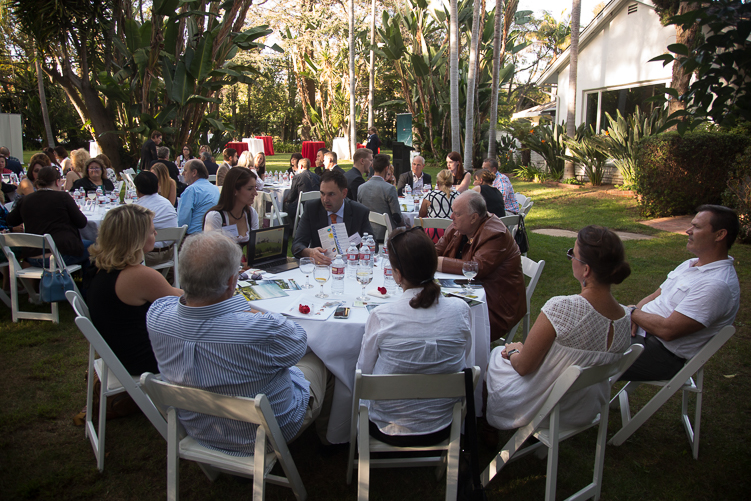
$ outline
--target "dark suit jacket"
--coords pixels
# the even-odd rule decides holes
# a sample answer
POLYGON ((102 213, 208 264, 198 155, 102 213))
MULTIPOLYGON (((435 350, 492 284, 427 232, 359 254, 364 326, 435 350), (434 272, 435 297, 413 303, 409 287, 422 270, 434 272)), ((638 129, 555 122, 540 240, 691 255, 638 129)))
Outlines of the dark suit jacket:
MULTIPOLYGON (((403 196, 403 192, 404 188, 407 184, 413 189, 413 177, 411 169, 410 171, 403 173, 399 178, 397 182, 397 191, 399 196, 403 196)), ((428 173, 423 172, 422 176, 424 184, 432 185, 431 177, 428 173)))
POLYGON ((358 200, 357 199, 357 195, 358 187, 364 183, 365 181, 361 172, 354 167, 346 172, 345 176, 348 182, 348 198, 354 201, 358 200))
POLYGON ((294 218, 296 214, 297 206, 300 193, 312 191, 318 191, 320 188, 320 177, 308 169, 298 173, 292 179, 291 186, 284 200, 284 210, 290 217, 294 218))
POLYGON ((168 160, 158 159, 151 163, 151 165, 158 163, 163 163, 167 167, 170 177, 177 182, 179 174, 179 170, 177 166, 174 162, 168 160))
POLYGON ((338 171, 342 173, 342 174, 346 174, 346 172, 337 164, 330 170, 334 171, 338 171))
MULTIPOLYGON (((293 253, 296 258, 300 258, 302 251, 306 248, 312 248, 321 246, 318 230, 331 224, 326 210, 320 200, 312 200, 305 203, 305 209, 298 225, 292 248, 293 253)), ((369 209, 358 203, 344 198, 344 223, 347 229, 348 237, 358 232, 361 237, 366 233, 373 235, 373 230, 369 220, 369 209)))

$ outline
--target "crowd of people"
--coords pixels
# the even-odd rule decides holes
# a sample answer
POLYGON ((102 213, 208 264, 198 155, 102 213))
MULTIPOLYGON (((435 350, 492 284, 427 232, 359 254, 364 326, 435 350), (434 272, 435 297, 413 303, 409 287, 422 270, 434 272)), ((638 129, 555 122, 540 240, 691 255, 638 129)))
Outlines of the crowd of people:
MULTIPOLYGON (((79 231, 88 221, 66 190, 113 190, 108 159, 57 149, 32 156, 11 213, 0 213, 4 230, 22 226, 25 232, 51 235, 66 263, 92 264, 87 299, 93 323, 130 373, 156 372, 169 381, 229 395, 267 395, 285 439, 291 442, 313 423, 324 444, 335 379, 322 360, 308 349, 306 330, 286 317, 251 310, 242 295, 235 295, 242 255, 241 248, 262 222, 252 204, 263 185, 266 156, 241 154, 229 147, 222 152, 223 164, 209 168, 212 153, 184 147, 173 163, 159 133, 155 132, 143 146, 140 171, 134 180, 138 201, 107 211, 94 242, 82 240, 79 231), (149 267, 170 258, 172 246, 158 241, 158 230, 186 225, 188 236, 179 251, 180 289, 171 286, 163 274, 149 267), (208 182, 213 169, 217 184, 208 182)), ((468 304, 459 298, 444 297, 434 278, 437 272, 461 275, 464 262, 474 261, 487 298, 491 342, 502 340, 527 312, 522 255, 511 233, 499 217, 520 212, 511 183, 491 158, 472 174, 465 170, 458 152, 450 152, 433 185, 421 155, 412 159, 411 170, 394 179, 390 157, 379 152, 380 142, 374 130, 365 147, 355 151, 351 170, 343 171, 334 152, 320 150, 315 165, 297 153, 290 159, 291 185, 284 202, 285 211, 294 219, 301 192, 319 192, 318 198, 306 202, 291 246, 292 255, 328 266, 333 258, 322 246, 319 230, 343 222, 349 236, 371 234, 385 247, 395 282, 404 290, 401 296, 372 310, 365 325, 357 368, 372 374, 456 372, 469 364, 474 326, 468 304), (419 216, 452 219, 445 232, 406 227, 397 198, 408 188, 427 192, 419 208, 419 216), (368 220, 371 211, 388 214, 395 229, 388 238, 368 220)), ((688 249, 695 257, 679 265, 656 291, 635 305, 623 306, 612 294, 611 285, 621 283, 632 273, 621 240, 612 230, 598 226, 584 226, 566 255, 581 292, 548 299, 524 342, 500 343, 489 355, 485 417, 497 429, 514 429, 529 423, 558 376, 572 365, 604 365, 617 360, 636 341, 646 349, 622 379, 635 381, 669 379, 724 326, 732 323, 738 310, 740 291, 730 251, 739 230, 738 215, 723 206, 701 205, 688 230, 688 249)), ((369 402, 370 435, 394 445, 428 445, 446 439, 451 422, 450 400, 369 402)), ((187 432, 205 446, 239 455, 253 454, 255 427, 180 410, 179 417, 187 432)), ((605 382, 573 395, 562 407, 561 422, 574 425, 590 422, 610 393, 605 382)), ((0 147, 0 166, 15 173, 14 160, 0 147)), ((43 265, 44 256, 26 256, 30 266, 43 265)))

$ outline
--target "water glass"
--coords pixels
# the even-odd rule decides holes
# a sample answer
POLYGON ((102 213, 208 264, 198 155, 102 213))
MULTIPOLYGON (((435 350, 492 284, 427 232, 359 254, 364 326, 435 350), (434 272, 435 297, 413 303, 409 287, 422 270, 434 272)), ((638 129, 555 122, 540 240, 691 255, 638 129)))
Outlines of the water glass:
POLYGON ((328 298, 329 296, 323 292, 323 287, 325 283, 329 280, 330 276, 330 269, 329 265, 317 264, 316 263, 314 271, 314 279, 320 283, 321 287, 320 292, 314 296, 320 298, 328 298))
POLYGON ((305 289, 309 289, 314 287, 309 281, 309 275, 314 272, 315 266, 313 259, 309 257, 302 257, 299 264, 300 271, 306 275, 306 283, 300 287, 305 289))

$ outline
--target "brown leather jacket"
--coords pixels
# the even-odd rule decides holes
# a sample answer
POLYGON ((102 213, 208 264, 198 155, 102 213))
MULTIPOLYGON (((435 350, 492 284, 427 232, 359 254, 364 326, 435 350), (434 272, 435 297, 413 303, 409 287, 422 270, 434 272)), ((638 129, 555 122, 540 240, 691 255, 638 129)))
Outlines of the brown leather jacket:
POLYGON ((501 338, 526 314, 526 296, 524 278, 521 262, 521 253, 511 234, 502 222, 494 215, 488 215, 482 222, 469 243, 465 244, 461 259, 455 259, 463 236, 454 229, 453 222, 436 245, 437 254, 444 257, 441 270, 446 273, 462 275, 462 261, 474 260, 480 264, 476 279, 481 280, 485 289, 491 328, 491 342, 501 338))

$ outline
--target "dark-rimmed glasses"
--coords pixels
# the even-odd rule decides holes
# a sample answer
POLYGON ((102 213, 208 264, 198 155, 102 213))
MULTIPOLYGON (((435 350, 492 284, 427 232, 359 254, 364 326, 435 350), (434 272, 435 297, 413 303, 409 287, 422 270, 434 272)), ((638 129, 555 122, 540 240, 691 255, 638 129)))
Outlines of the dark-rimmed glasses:
POLYGON ((574 252, 574 248, 569 248, 566 253, 567 256, 569 260, 571 260, 575 259, 581 263, 586 265, 588 263, 586 263, 580 259, 575 257, 574 252))

